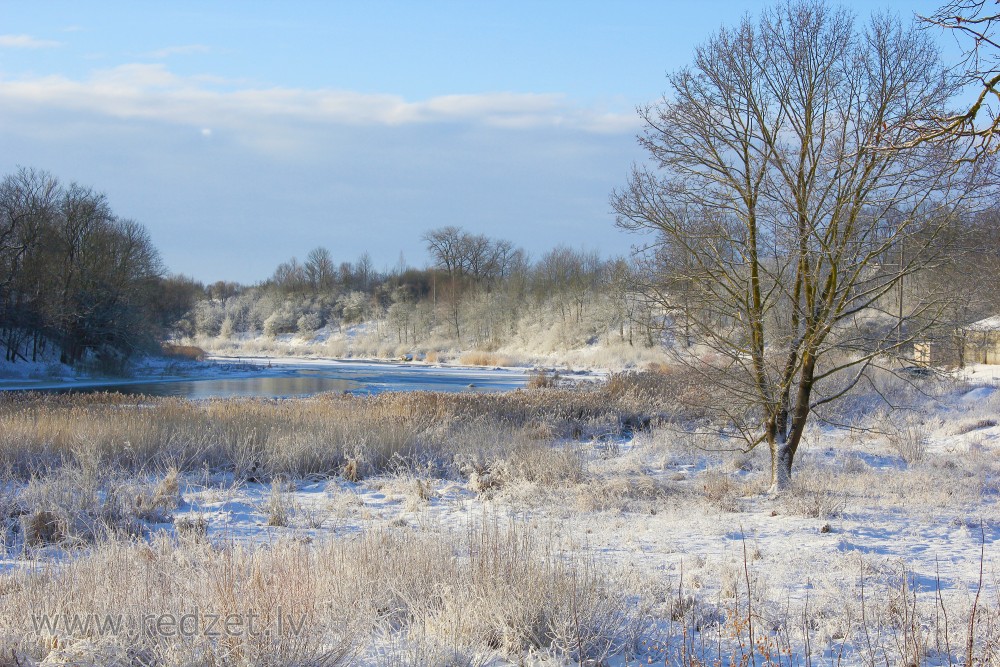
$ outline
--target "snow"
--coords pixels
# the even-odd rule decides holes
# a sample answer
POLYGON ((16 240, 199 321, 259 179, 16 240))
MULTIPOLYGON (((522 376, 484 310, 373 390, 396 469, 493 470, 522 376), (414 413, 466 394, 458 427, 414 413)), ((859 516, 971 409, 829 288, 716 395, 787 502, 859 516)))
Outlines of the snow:
POLYGON ((996 315, 978 321, 969 325, 966 328, 971 331, 995 331, 1000 330, 1000 315, 996 315))
POLYGON ((956 372, 957 378, 972 384, 1000 385, 1000 365, 984 364, 972 364, 956 372))
MULTIPOLYGON (((996 492, 972 502, 937 503, 949 493, 939 482, 954 473, 954 484, 962 484, 960 472, 951 473, 948 461, 970 456, 996 457, 1000 450, 1000 426, 987 426, 968 432, 955 426, 978 416, 981 403, 996 391, 988 387, 957 394, 957 401, 926 417, 946 420, 926 440, 929 462, 911 470, 879 437, 860 438, 830 430, 813 430, 798 463, 799 476, 849 469, 862 480, 855 488, 834 489, 829 499, 801 499, 831 510, 828 516, 811 516, 796 505, 797 498, 772 498, 758 491, 735 497, 730 508, 692 500, 708 482, 706 475, 725 463, 705 452, 677 451, 668 434, 640 436, 611 452, 599 442, 583 443, 590 479, 582 485, 547 489, 526 483, 479 495, 468 481, 421 479, 430 491, 427 501, 418 496, 415 477, 381 476, 355 483, 339 480, 295 480, 283 495, 292 515, 289 527, 267 526, 267 507, 272 487, 256 483, 238 484, 228 477, 189 482, 179 514, 207 517, 212 538, 264 543, 284 534, 318 539, 388 526, 460 531, 477 517, 496 512, 530 518, 556 537, 571 539, 602 560, 656 577, 685 577, 694 588, 719 592, 718 572, 742 567, 745 546, 754 554, 750 566, 767 579, 769 587, 799 601, 818 587, 836 589, 854 586, 863 570, 886 574, 907 572, 924 592, 932 590, 938 577, 948 591, 971 591, 977 580, 981 539, 985 539, 988 566, 998 563, 996 546, 1000 533, 996 492), (633 482, 640 475, 651 477, 677 500, 647 505, 627 502, 594 511, 581 501, 602 480, 627 479, 633 482), (895 489, 896 479, 909 475, 914 480, 895 489)), ((742 464, 750 470, 738 473, 749 481, 763 475, 768 461, 761 451, 742 464)))
MULTIPOLYGON (((662 430, 617 443, 568 441, 552 445, 578 448, 586 459, 587 477, 583 483, 549 487, 517 480, 495 491, 477 492, 471 480, 384 474, 353 483, 339 478, 286 480, 275 485, 236 481, 231 474, 190 474, 182 481, 182 503, 174 514, 174 523, 149 527, 173 532, 180 518, 206 518, 210 541, 267 545, 283 538, 318 540, 355 535, 375 528, 462 533, 470 523, 495 514, 518 517, 571 548, 674 591, 681 587, 709 600, 723 600, 746 572, 763 586, 771 603, 828 605, 830 609, 821 634, 833 643, 847 606, 856 604, 860 581, 909 581, 924 604, 938 596, 967 605, 978 585, 982 551, 988 578, 994 579, 1000 555, 1000 477, 995 462, 1000 454, 999 395, 992 366, 966 370, 981 386, 960 385, 918 399, 907 417, 927 458, 919 463, 907 463, 877 421, 860 433, 811 426, 796 463, 795 489, 779 498, 765 495, 766 451, 756 451, 743 458, 701 448, 681 433, 662 430), (650 502, 627 495, 649 480, 665 494, 650 502), (721 476, 743 485, 713 501, 710 486, 721 476), (288 526, 268 525, 275 494, 288 513, 288 526)), ((227 372, 277 374, 296 369, 328 370, 333 367, 359 378, 413 369, 413 364, 297 358, 215 358, 215 364, 237 364, 227 372)), ((418 365, 429 374, 486 383, 496 378, 498 370, 418 365)), ((0 567, 24 567, 34 561, 10 557, 0 567)), ((503 378, 524 377, 521 370, 502 372, 503 378)))

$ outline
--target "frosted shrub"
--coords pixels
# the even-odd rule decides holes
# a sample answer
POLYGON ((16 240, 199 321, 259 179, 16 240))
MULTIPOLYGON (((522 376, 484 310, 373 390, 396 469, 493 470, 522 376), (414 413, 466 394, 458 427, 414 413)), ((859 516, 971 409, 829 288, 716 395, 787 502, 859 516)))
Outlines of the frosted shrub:
POLYGON ((170 513, 178 507, 179 495, 176 470, 171 470, 157 482, 114 475, 101 479, 91 470, 75 466, 66 466, 48 475, 35 477, 21 489, 18 497, 24 540, 30 546, 58 543, 70 546, 102 540, 114 535, 139 535, 145 530, 143 522, 165 523, 170 521, 170 513))
POLYGON ((846 493, 840 486, 839 470, 827 468, 803 468, 795 475, 792 487, 780 496, 778 501, 782 509, 782 513, 811 518, 830 519, 841 515, 846 504, 846 493))
POLYGON ((200 336, 215 336, 219 335, 223 320, 223 314, 220 306, 214 301, 199 301, 194 310, 194 329, 196 334, 200 336))
POLYGON ((323 325, 322 316, 316 312, 308 312, 297 319, 297 329, 300 334, 306 335, 311 334, 320 329, 323 325))
POLYGON ((368 318, 371 309, 369 296, 362 292, 355 291, 341 297, 337 301, 337 305, 342 312, 345 323, 352 324, 361 322, 368 318))
POLYGON ((288 527, 292 512, 292 507, 284 487, 286 485, 279 479, 275 479, 272 483, 270 491, 265 507, 263 508, 266 518, 266 525, 274 527, 288 527))
POLYGON ((232 317, 226 316, 221 325, 219 332, 219 337, 226 339, 231 339, 235 331, 234 330, 234 325, 232 317))
POLYGON ((287 333, 295 333, 297 325, 297 319, 294 313, 289 310, 282 309, 274 312, 264 320, 263 329, 264 334, 269 337, 274 337, 280 334, 287 333))
POLYGON ((898 423, 891 423, 887 437, 890 447, 909 467, 915 465, 925 460, 927 445, 927 431, 924 425, 915 419, 905 419, 898 423))

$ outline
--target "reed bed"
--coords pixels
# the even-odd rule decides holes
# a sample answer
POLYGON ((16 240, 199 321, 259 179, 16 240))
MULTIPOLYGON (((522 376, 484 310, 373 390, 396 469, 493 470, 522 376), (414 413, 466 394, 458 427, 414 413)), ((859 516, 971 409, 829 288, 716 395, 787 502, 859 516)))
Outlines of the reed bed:
POLYGON ((634 654, 640 635, 649 624, 648 608, 634 601, 624 579, 610 568, 579 556, 560 556, 556 543, 523 523, 487 517, 471 523, 465 533, 376 530, 354 539, 329 540, 312 544, 284 540, 269 547, 213 546, 207 543, 159 538, 149 543, 117 540, 104 542, 90 554, 65 564, 52 564, 6 576, 0 602, 0 656, 27 664, 45 658, 48 664, 239 665, 368 664, 482 664, 491 657, 513 658, 535 651, 572 661, 601 661, 616 653, 634 654), (214 619, 232 619, 230 633, 214 619))
POLYGON ((428 392, 392 393, 370 396, 331 394, 295 401, 229 399, 194 402, 182 399, 122 396, 115 394, 56 395, 46 394, 10 394, 0 397, 0 469, 22 479, 68 464, 142 472, 176 469, 182 472, 207 468, 231 471, 239 478, 269 478, 279 474, 298 477, 339 474, 350 461, 365 474, 428 466, 445 475, 458 474, 462 468, 500 455, 526 440, 582 439, 615 436, 649 426, 651 419, 666 418, 666 393, 647 387, 651 380, 633 373, 601 387, 532 389, 492 394, 459 394, 428 392), (494 452, 482 451, 485 443, 493 443, 494 452))
POLYGON ((213 544, 199 539, 161 535, 150 542, 108 539, 78 558, 14 571, 0 579, 0 658, 10 665, 57 664, 90 665, 399 665, 608 664, 654 664, 699 667, 709 664, 755 664, 768 667, 800 665, 995 665, 1000 655, 1000 613, 993 579, 983 582, 975 598, 943 591, 919 592, 904 565, 888 567, 860 556, 857 570, 831 589, 818 588, 813 597, 795 598, 769 584, 767 571, 757 570, 753 554, 700 576, 716 578, 715 584, 681 576, 640 577, 585 555, 575 543, 556 540, 547 527, 485 515, 462 530, 376 529, 357 536, 313 542, 282 540, 266 545, 213 544))

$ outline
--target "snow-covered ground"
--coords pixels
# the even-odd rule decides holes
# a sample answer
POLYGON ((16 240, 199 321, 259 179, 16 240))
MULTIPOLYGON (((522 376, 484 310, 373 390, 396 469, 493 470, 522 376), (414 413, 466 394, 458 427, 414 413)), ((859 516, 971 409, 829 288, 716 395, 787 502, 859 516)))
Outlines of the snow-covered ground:
POLYGON ((405 476, 382 476, 355 482, 341 480, 291 480, 279 485, 234 483, 230 476, 187 480, 177 517, 204 518, 211 539, 261 544, 285 538, 319 540, 383 529, 464 533, 471 523, 498 514, 528 521, 555 540, 641 578, 717 601, 733 596, 747 575, 762 589, 762 605, 773 611, 781 605, 813 604, 828 620, 819 635, 833 647, 844 630, 849 608, 855 608, 863 582, 908 582, 922 605, 933 605, 936 596, 969 608, 979 584, 981 556, 987 582, 996 582, 1000 539, 1000 424, 988 418, 1000 405, 1000 394, 993 386, 961 390, 926 404, 912 423, 920 428, 918 451, 902 451, 893 437, 812 428, 797 465, 797 489, 779 498, 766 496, 766 452, 735 456, 702 449, 687 436, 664 430, 620 443, 592 442, 578 445, 586 459, 587 477, 578 483, 553 487, 522 481, 484 491, 473 480, 461 481, 405 476), (273 526, 276 506, 284 518, 273 526))
MULTIPOLYGON (((237 333, 228 338, 201 336, 183 341, 203 348, 214 354, 227 356, 304 357, 393 360, 408 357, 419 361, 430 360, 435 363, 460 364, 461 357, 478 352, 461 347, 455 340, 429 340, 419 344, 392 342, 379 332, 386 327, 385 322, 371 321, 339 328, 328 326, 309 334, 283 334, 268 336, 258 332, 237 333)), ((503 365, 526 367, 555 367, 566 371, 635 369, 667 361, 663 350, 638 343, 631 345, 619 340, 602 341, 595 337, 589 337, 587 342, 573 346, 544 327, 532 336, 503 346, 488 354, 504 361, 503 365)))
POLYGON ((1000 556, 995 550, 1000 533, 997 502, 1000 479, 972 479, 966 473, 1000 457, 1000 424, 974 427, 984 401, 998 404, 995 388, 971 390, 946 410, 926 417, 935 424, 924 440, 925 458, 909 465, 885 438, 814 429, 796 467, 806 491, 775 499, 761 492, 767 464, 765 452, 734 456, 699 450, 667 430, 612 446, 598 441, 579 445, 587 461, 587 480, 557 489, 524 482, 480 494, 473 482, 411 477, 381 476, 353 483, 342 480, 293 480, 277 490, 266 484, 237 484, 229 476, 187 481, 178 515, 205 516, 212 536, 254 541, 285 535, 321 536, 359 532, 375 526, 402 525, 461 529, 470 518, 489 512, 526 514, 577 540, 605 558, 658 575, 678 571, 686 561, 688 574, 742 562, 744 541, 755 551, 753 568, 767 573, 771 585, 800 596, 821 581, 844 577, 864 559, 880 570, 905 566, 925 584, 939 574, 945 587, 969 587, 977 581, 982 528, 985 532, 987 558, 1000 556), (289 527, 268 526, 268 506, 274 493, 288 509, 289 527), (731 488, 717 492, 705 487, 719 483, 715 473, 728 475, 731 488), (650 498, 641 502, 631 497, 645 484, 650 498), (987 485, 981 489, 961 489, 965 485, 987 485))
POLYGON ((246 376, 260 371, 255 365, 235 360, 218 360, 211 362, 201 362, 149 356, 140 359, 133 364, 129 377, 104 377, 84 369, 74 368, 56 361, 36 362, 0 362, 0 390, 39 390, 121 386, 140 383, 177 381, 193 379, 204 379, 225 376, 246 376))
MULTIPOLYGON (((635 595, 653 600, 648 641, 631 656, 641 664, 663 664, 666 645, 678 639, 665 605, 690 597, 706 623, 738 605, 752 588, 755 619, 776 636, 784 622, 803 620, 816 644, 809 649, 791 640, 792 653, 775 664, 867 664, 876 653, 867 653, 857 629, 871 626, 873 615, 885 614, 885 628, 898 628, 904 645, 911 631, 923 637, 921 664, 948 664, 954 657, 931 649, 938 627, 927 624, 939 608, 950 610, 954 626, 969 622, 954 610, 973 610, 981 580, 995 610, 1000 549, 1000 397, 993 367, 966 371, 978 384, 951 384, 908 395, 908 411, 867 414, 852 432, 816 425, 810 427, 796 462, 794 489, 778 497, 767 496, 767 453, 720 451, 713 440, 669 425, 624 440, 564 441, 537 445, 570 450, 582 458, 585 473, 578 479, 548 482, 497 474, 496 483, 485 484, 481 475, 452 479, 413 471, 349 481, 340 477, 278 480, 268 483, 236 481, 231 474, 209 471, 181 476, 181 501, 170 520, 147 526, 149 532, 180 533, 183 526, 205 525, 210 543, 265 548, 289 542, 319 545, 381 531, 452 536, 457 541, 485 517, 508 517, 544 535, 556 549, 591 559, 617 573, 635 595), (916 630, 898 624, 893 613, 908 618, 908 605, 913 605, 916 630)), ((29 567, 55 554, 42 549, 30 555, 9 553, 3 564, 8 570, 29 567)), ((272 367, 324 366, 323 360, 268 360, 272 367)), ((387 664, 371 654, 357 658, 358 664, 387 664)), ((627 664, 622 654, 607 661, 612 666, 627 664)), ((867 639, 881 646, 890 639, 867 639)))

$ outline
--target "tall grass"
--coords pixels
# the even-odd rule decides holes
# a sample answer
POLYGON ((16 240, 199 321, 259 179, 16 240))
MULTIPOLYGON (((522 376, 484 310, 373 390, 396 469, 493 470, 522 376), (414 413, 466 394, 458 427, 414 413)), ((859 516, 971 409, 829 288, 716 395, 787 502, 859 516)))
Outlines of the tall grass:
POLYGON ((640 382, 626 378, 611 393, 607 388, 527 390, 499 394, 391 393, 365 397, 331 394, 307 400, 286 401, 230 399, 201 402, 164 398, 139 398, 116 395, 0 395, 0 467, 22 478, 68 464, 143 472, 173 468, 183 472, 206 467, 233 471, 238 477, 254 479, 283 474, 297 477, 338 474, 350 460, 362 474, 430 466, 450 475, 477 462, 483 441, 494 442, 499 449, 507 449, 525 439, 585 438, 623 433, 647 422, 666 403, 640 390, 640 382))
MULTIPOLYGON (((332 395, 299 401, 188 401, 114 396, 8 396, 0 400, 0 471, 0 513, 10 557, 22 544, 28 557, 0 576, 0 664, 49 664, 238 665, 485 665, 497 658, 514 663, 717 665, 992 665, 1000 661, 1000 610, 988 549, 981 601, 953 582, 947 590, 916 590, 902 564, 851 548, 838 555, 834 572, 818 572, 807 596, 781 587, 782 566, 756 571, 754 563, 776 563, 766 536, 748 545, 744 562, 706 560, 682 572, 651 566, 616 569, 604 561, 622 554, 588 547, 590 511, 622 523, 624 546, 630 531, 650 529, 649 518, 721 517, 712 527, 746 511, 777 518, 777 527, 806 523, 814 527, 888 511, 897 516, 959 519, 972 527, 985 497, 996 497, 999 466, 991 450, 972 446, 994 414, 971 408, 957 430, 970 446, 942 456, 932 449, 909 465, 900 465, 893 439, 873 432, 862 451, 828 452, 810 446, 799 455, 793 490, 776 500, 765 497, 766 455, 712 451, 701 435, 656 428, 617 450, 614 438, 671 419, 697 419, 699 408, 673 405, 674 397, 698 390, 690 378, 667 369, 614 376, 605 386, 574 389, 558 387, 489 395, 395 394, 367 397, 332 395), (402 527, 378 519, 356 531, 301 533, 297 525, 321 526, 290 500, 286 477, 339 474, 353 482, 381 472, 403 473, 388 483, 411 484, 415 507, 434 506, 433 476, 461 475, 494 506, 520 508, 518 493, 551 492, 530 520, 473 519, 465 530, 450 531, 425 518, 402 527), (220 543, 201 516, 189 516, 175 523, 175 538, 154 532, 178 505, 178 477, 206 466, 271 483, 271 493, 258 509, 277 535, 265 544, 220 543), (303 632, 261 636, 154 636, 141 619, 197 612, 272 623, 278 613, 304 620, 303 632), (105 636, 79 629, 49 632, 34 625, 38 614, 65 619, 121 614, 130 633, 105 636), (41 558, 39 549, 87 545, 64 559, 41 558), (576 536, 546 525, 544 516, 580 531, 576 536), (590 459, 574 439, 590 439, 590 459), (23 535, 7 543, 16 523, 23 535)), ((955 425, 927 425, 925 435, 955 431, 955 425)), ((364 512, 345 497, 343 513, 364 512)), ((808 434, 831 443, 831 434, 817 430, 808 434)))
POLYGON ((459 363, 463 365, 493 367, 508 367, 516 365, 515 361, 511 357, 487 351, 471 351, 462 353, 459 357, 459 363))
POLYGON ((641 578, 584 555, 571 543, 557 541, 545 528, 489 516, 471 522, 465 532, 384 529, 310 544, 290 540, 252 547, 159 537, 150 542, 107 540, 81 558, 14 571, 0 578, 0 656, 10 664, 68 664, 219 665, 486 665, 497 659, 515 663, 604 664, 615 655, 618 663, 679 665, 736 664, 774 667, 811 664, 994 665, 1000 657, 1000 610, 996 602, 996 581, 986 580, 974 604, 969 596, 917 590, 904 566, 879 566, 863 556, 843 586, 802 599, 770 586, 748 548, 742 563, 728 563, 714 572, 716 594, 691 587, 683 577, 641 578), (205 632, 210 618, 234 619, 240 633, 205 632), (185 615, 194 634, 179 634, 177 621, 185 615), (109 619, 116 624, 114 632, 96 630, 109 619), (258 633, 246 633, 251 618, 258 633))
POLYGON ((405 664, 466 664, 490 655, 513 658, 530 651, 543 651, 576 661, 606 659, 610 654, 634 652, 637 639, 648 623, 647 609, 634 601, 613 571, 581 556, 558 557, 555 543, 522 524, 493 518, 471 522, 466 534, 371 531, 355 539, 330 540, 310 545, 292 541, 275 543, 271 548, 213 547, 205 543, 181 543, 160 537, 149 544, 117 540, 104 542, 89 555, 67 563, 17 572, 4 578, 0 606, 0 650, 17 658, 77 662, 80 650, 103 651, 96 662, 122 660, 128 655, 142 655, 142 664, 175 665, 250 665, 347 664, 395 646, 396 659, 405 664), (187 615, 204 619, 211 615, 256 620, 258 630, 271 630, 270 636, 166 636, 143 619, 187 615), (122 629, 87 645, 99 633, 37 626, 40 614, 54 620, 121 618, 122 629), (279 612, 286 621, 280 634, 275 623, 279 612))

